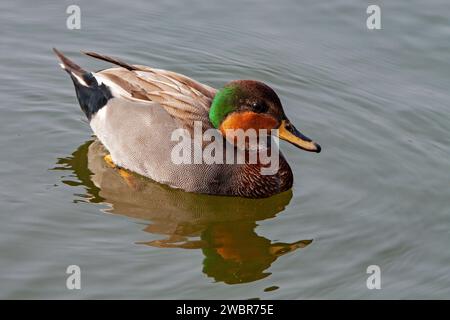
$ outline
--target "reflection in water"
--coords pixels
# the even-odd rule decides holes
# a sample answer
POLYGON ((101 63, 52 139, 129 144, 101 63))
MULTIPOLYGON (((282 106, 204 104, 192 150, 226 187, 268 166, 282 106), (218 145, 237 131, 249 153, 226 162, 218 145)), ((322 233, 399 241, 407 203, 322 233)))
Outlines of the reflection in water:
POLYGON ((201 249, 205 257, 203 264, 203 272, 217 281, 222 281, 229 284, 243 283, 258 280, 270 275, 266 270, 280 256, 311 244, 311 240, 302 240, 292 243, 273 243, 268 239, 258 235, 255 231, 257 221, 271 218, 283 210, 293 196, 291 191, 266 199, 253 199, 213 196, 189 193, 173 189, 132 173, 124 174, 120 170, 109 167, 102 157, 107 153, 99 141, 88 141, 77 149, 70 157, 59 159, 56 170, 68 170, 74 173, 75 180, 62 179, 65 184, 73 186, 84 186, 87 194, 77 195, 91 203, 107 203, 111 205, 109 212, 149 221, 151 222, 144 231, 154 234, 163 235, 167 238, 141 243, 152 247, 170 248, 201 249))

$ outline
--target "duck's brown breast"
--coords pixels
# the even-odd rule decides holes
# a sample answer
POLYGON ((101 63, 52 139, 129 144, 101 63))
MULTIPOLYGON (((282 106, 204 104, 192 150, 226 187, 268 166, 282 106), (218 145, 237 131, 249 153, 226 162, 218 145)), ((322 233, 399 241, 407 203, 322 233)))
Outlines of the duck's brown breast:
POLYGON ((293 174, 289 165, 281 153, 280 152, 279 163, 279 168, 276 174, 270 175, 264 175, 260 172, 263 167, 262 163, 240 165, 235 167, 231 178, 228 182, 228 187, 226 192, 232 195, 250 198, 265 198, 291 189, 293 184, 293 174))

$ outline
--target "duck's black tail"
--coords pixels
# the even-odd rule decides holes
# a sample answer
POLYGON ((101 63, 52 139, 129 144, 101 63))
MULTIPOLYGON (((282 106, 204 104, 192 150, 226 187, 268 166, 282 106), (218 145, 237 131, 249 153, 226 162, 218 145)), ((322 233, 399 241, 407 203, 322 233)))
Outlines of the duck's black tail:
POLYGON ((57 49, 53 48, 53 50, 61 62, 60 65, 71 77, 74 84, 78 100, 81 108, 88 118, 90 120, 93 115, 100 109, 105 106, 107 102, 112 96, 110 89, 103 84, 99 84, 93 74, 83 69, 65 56, 57 49))

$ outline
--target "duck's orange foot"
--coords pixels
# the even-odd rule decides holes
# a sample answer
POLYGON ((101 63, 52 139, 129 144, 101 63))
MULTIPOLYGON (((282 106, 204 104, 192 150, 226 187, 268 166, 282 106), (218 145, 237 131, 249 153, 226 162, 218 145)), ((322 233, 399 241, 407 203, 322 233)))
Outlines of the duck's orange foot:
POLYGON ((120 176, 124 179, 128 186, 134 189, 139 189, 139 185, 137 180, 135 176, 131 173, 125 169, 119 167, 114 163, 110 154, 104 156, 104 159, 108 167, 113 168, 111 169, 116 169, 120 176))
POLYGON ((140 189, 139 188, 139 184, 135 176, 133 176, 133 174, 122 168, 119 168, 118 171, 119 175, 123 178, 128 185, 130 187, 136 190, 140 189))
POLYGON ((114 163, 110 154, 108 154, 104 156, 104 159, 107 165, 112 168, 116 168, 117 167, 114 163))

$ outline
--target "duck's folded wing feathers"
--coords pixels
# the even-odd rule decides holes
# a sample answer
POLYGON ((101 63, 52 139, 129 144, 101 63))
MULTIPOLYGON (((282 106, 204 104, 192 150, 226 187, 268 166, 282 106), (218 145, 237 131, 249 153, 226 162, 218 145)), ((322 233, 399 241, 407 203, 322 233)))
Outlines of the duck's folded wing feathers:
MULTIPOLYGON (((168 112, 180 125, 192 129, 195 121, 201 121, 203 125, 204 129, 210 128, 209 111, 212 99, 194 88, 188 86, 173 79, 162 81, 160 73, 151 73, 147 71, 130 71, 122 68, 106 69, 97 74, 107 79, 123 89, 126 93, 123 97, 127 99, 137 100, 137 102, 156 102, 168 112)), ((155 104, 149 104, 149 107, 155 107, 155 104)))
POLYGON ((160 77, 160 80, 164 82, 164 78, 172 82, 178 86, 180 86, 180 89, 185 89, 196 92, 200 93, 208 98, 212 99, 216 93, 217 90, 211 87, 204 84, 199 83, 199 82, 181 74, 176 73, 171 71, 161 69, 157 69, 151 68, 146 66, 136 65, 142 72, 143 70, 142 76, 147 77, 152 74, 156 77, 160 77))
POLYGON ((210 106, 213 98, 216 93, 216 89, 198 82, 186 76, 173 72, 165 70, 152 68, 140 65, 131 65, 118 59, 91 52, 84 52, 89 56, 115 64, 120 66, 103 70, 93 74, 99 79, 119 87, 118 93, 125 98, 135 99, 141 102, 150 101, 158 102, 163 107, 174 117, 189 123, 196 120, 209 123, 208 116, 210 106))

